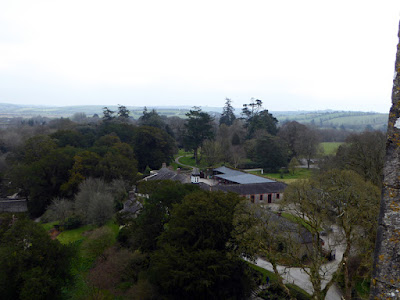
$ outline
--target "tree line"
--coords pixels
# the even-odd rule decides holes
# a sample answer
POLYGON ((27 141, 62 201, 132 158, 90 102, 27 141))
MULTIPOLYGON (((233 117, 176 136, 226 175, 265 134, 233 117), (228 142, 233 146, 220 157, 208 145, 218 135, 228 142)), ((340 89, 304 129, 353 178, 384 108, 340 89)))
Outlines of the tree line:
MULTIPOLYGON (((269 170, 276 170, 287 166, 297 158, 304 158, 309 162, 318 155, 319 131, 296 122, 290 122, 279 127, 276 118, 262 107, 262 101, 254 99, 244 105, 241 118, 235 116, 231 102, 228 98, 223 113, 218 121, 197 107, 189 111, 187 119, 163 118, 155 110, 149 111, 145 108, 140 119, 134 123, 129 117, 129 111, 122 105, 116 113, 105 107, 103 117, 95 122, 85 122, 86 117, 54 120, 49 124, 17 129, 1 136, 2 161, 0 165, 3 190, 17 192, 28 198, 29 213, 33 217, 42 216, 46 220, 58 221, 67 229, 87 224, 102 226, 119 210, 133 184, 149 169, 158 169, 163 162, 170 162, 179 146, 192 151, 196 161, 203 160, 210 166, 224 161, 234 166, 259 166, 269 170)), ((88 278, 99 290, 104 289, 132 298, 143 293, 149 299, 205 298, 216 299, 226 298, 239 299, 248 295, 254 287, 252 271, 241 257, 252 259, 257 255, 263 254, 275 267, 287 259, 295 260, 298 245, 283 234, 273 234, 275 225, 269 217, 250 207, 237 195, 200 191, 195 185, 184 185, 172 182, 149 182, 138 185, 141 192, 150 196, 142 201, 143 208, 138 217, 117 215, 118 224, 123 227, 119 232, 117 245, 113 245, 109 232, 102 230, 94 232, 84 248, 97 259, 88 278), (99 276, 110 268, 115 271, 115 280, 99 276), (117 287, 123 283, 128 287, 122 290, 117 287)), ((369 131, 359 134, 350 134, 334 156, 320 157, 319 168, 313 178, 296 182, 285 191, 285 201, 308 225, 313 241, 309 254, 310 261, 297 260, 296 264, 307 270, 312 281, 316 298, 322 299, 328 288, 322 288, 320 271, 325 261, 319 241, 321 230, 335 224, 342 228, 346 248, 342 263, 333 280, 341 283, 349 300, 359 278, 367 278, 370 271, 370 251, 374 242, 374 214, 379 196, 376 186, 380 186, 385 137, 381 132, 369 131)), ((27 298, 32 291, 40 290, 45 295, 61 295, 59 287, 65 285, 70 278, 67 268, 74 256, 73 251, 45 239, 46 233, 28 220, 6 216, 0 220, 0 252, 5 254, 0 263, 0 282, 7 277, 12 284, 0 286, 1 291, 14 298, 27 298), (58 273, 53 275, 54 257, 49 257, 49 270, 40 267, 42 249, 37 243, 48 246, 64 262, 58 273), (39 290, 39 282, 46 282, 50 275, 60 280, 39 290), (13 253, 22 259, 17 260, 9 258, 13 253)), ((280 279, 280 289, 290 297, 295 296, 280 279)))

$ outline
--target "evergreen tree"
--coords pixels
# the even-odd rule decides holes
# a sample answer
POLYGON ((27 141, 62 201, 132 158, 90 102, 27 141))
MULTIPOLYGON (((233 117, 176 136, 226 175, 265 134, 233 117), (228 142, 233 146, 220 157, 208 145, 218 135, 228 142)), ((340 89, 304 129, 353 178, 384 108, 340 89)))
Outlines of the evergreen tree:
POLYGON ((188 118, 185 124, 186 129, 186 133, 184 139, 184 144, 186 149, 190 149, 194 151, 194 156, 197 165, 198 162, 198 150, 201 146, 203 142, 208 139, 212 139, 214 136, 213 127, 212 123, 213 119, 208 113, 204 112, 198 107, 194 107, 194 109, 190 110, 186 115, 188 118))
POLYGON ((108 121, 112 120, 114 118, 113 114, 116 112, 111 110, 107 107, 104 107, 103 110, 103 120, 108 121))
POLYGON ((139 124, 158 128, 165 130, 166 125, 164 121, 154 108, 149 112, 147 108, 148 107, 144 107, 143 114, 139 119, 139 124))
POLYGON ((150 277, 159 288, 162 295, 167 299, 244 299, 248 297, 251 287, 251 280, 248 275, 246 265, 235 251, 235 240, 233 236, 234 228, 234 217, 241 200, 241 196, 231 193, 198 191, 187 195, 182 202, 173 206, 170 215, 170 219, 166 226, 168 230, 163 231, 157 240, 159 248, 151 254, 150 277))
POLYGON ((52 240, 46 231, 38 224, 30 220, 21 218, 19 219, 2 216, 0 224, 0 291, 1 299, 62 299, 62 290, 72 278, 71 273, 71 260, 74 254, 73 246, 64 246, 57 240, 52 240))
POLYGON ((129 115, 130 111, 125 107, 127 106, 119 105, 118 106, 118 113, 117 113, 119 118, 122 119, 128 119, 129 117, 129 115))
POLYGON ((260 130, 266 131, 268 134, 275 135, 277 134, 277 126, 278 120, 271 114, 266 110, 261 110, 262 106, 262 100, 252 98, 250 104, 243 104, 242 115, 245 120, 245 126, 247 129, 247 139, 253 138, 256 132, 260 130))
POLYGON ((236 117, 234 113, 234 109, 231 104, 231 99, 227 98, 226 99, 225 106, 224 106, 222 115, 221 116, 219 121, 219 125, 224 124, 228 125, 226 126, 231 126, 235 120, 236 118, 236 117))

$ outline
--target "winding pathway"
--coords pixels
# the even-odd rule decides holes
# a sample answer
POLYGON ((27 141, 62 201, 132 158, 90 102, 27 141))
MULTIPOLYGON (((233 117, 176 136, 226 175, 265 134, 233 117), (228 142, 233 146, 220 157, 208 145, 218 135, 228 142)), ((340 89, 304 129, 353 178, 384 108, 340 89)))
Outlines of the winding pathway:
MULTIPOLYGON (((313 292, 313 288, 310 280, 308 275, 302 268, 294 267, 278 266, 277 268, 283 279, 285 283, 291 283, 297 285, 311 295, 313 292)), ((321 274, 326 274, 326 279, 322 281, 322 287, 325 287, 327 283, 331 278, 333 274, 337 269, 338 265, 341 260, 343 253, 343 245, 339 244, 335 242, 335 233, 338 229, 334 227, 334 231, 325 238, 324 239, 325 243, 329 246, 336 250, 336 259, 323 265, 321 272, 321 274)), ((325 300, 338 300, 342 299, 342 294, 338 287, 334 283, 328 291, 325 300)), ((269 271, 274 272, 271 263, 260 258, 256 259, 256 265, 269 271)))
POLYGON ((194 169, 193 168, 195 167, 188 165, 184 164, 179 161, 179 159, 183 157, 190 156, 191 154, 187 155, 178 156, 175 160, 175 164, 176 163, 182 166, 190 168, 194 169))
MULTIPOLYGON (((285 283, 291 283, 297 285, 311 295, 313 292, 313 288, 310 280, 307 274, 303 269, 299 268, 282 266, 278 266, 278 270, 283 278, 285 283)), ((331 261, 324 265, 322 272, 328 274, 326 279, 322 283, 323 288, 330 279, 332 275, 336 270, 341 259, 343 254, 343 250, 341 246, 334 242, 335 240, 335 230, 325 239, 325 243, 336 250, 336 260, 331 261)), ((342 299, 342 294, 338 287, 334 283, 328 291, 325 300, 338 300, 342 299)), ((269 271, 274 272, 271 263, 260 258, 256 259, 256 265, 269 271)), ((193 169, 195 167, 188 165, 184 164, 179 161, 180 158, 185 157, 191 155, 184 155, 176 157, 175 162, 179 165, 193 169)))

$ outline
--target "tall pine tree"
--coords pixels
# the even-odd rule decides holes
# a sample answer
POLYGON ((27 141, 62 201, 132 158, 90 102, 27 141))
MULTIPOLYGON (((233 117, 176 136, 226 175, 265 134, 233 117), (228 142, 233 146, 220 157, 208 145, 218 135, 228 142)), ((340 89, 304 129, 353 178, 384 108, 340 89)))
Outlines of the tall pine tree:
POLYGON ((219 121, 219 125, 224 124, 228 125, 226 126, 231 126, 235 120, 236 118, 236 117, 234 113, 234 109, 231 104, 231 99, 227 98, 226 99, 225 106, 224 106, 222 115, 221 116, 219 121))

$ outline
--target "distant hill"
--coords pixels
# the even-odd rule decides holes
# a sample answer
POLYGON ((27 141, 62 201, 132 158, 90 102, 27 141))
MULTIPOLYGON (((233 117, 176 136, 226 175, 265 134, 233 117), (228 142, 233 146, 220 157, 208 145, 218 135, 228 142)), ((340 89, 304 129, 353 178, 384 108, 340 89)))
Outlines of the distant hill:
MULTIPOLYGON (((383 130, 387 127, 388 114, 369 112, 341 111, 326 110, 322 111, 270 111, 278 119, 281 124, 288 121, 295 121, 306 124, 311 124, 321 128, 341 128, 357 130, 362 130, 366 128, 383 130)), ((0 103, 0 118, 11 118, 15 117, 30 118, 39 116, 51 118, 70 117, 76 113, 84 113, 88 116, 92 116, 95 114, 102 116, 103 106, 99 105, 73 106, 62 106, 64 107, 52 106, 16 105, 14 104, 0 103)), ((158 113, 169 117, 175 116, 184 118, 186 113, 192 108, 189 106, 147 106, 148 110, 156 109, 158 113)), ((126 106, 131 112, 131 116, 137 119, 142 115, 143 107, 131 106, 126 106)), ((208 107, 206 106, 201 108, 217 117, 222 113, 222 107, 208 107)), ((117 110, 117 106, 107 106, 112 110, 117 110)), ((236 113, 239 114, 240 109, 236 108, 236 113)))
POLYGON ((372 112, 341 111, 334 111, 329 110, 325 111, 294 112, 277 112, 272 114, 282 123, 289 121, 296 121, 300 123, 314 125, 320 128, 340 128, 347 129, 362 130, 367 128, 381 130, 386 130, 388 119, 388 114, 372 112))

